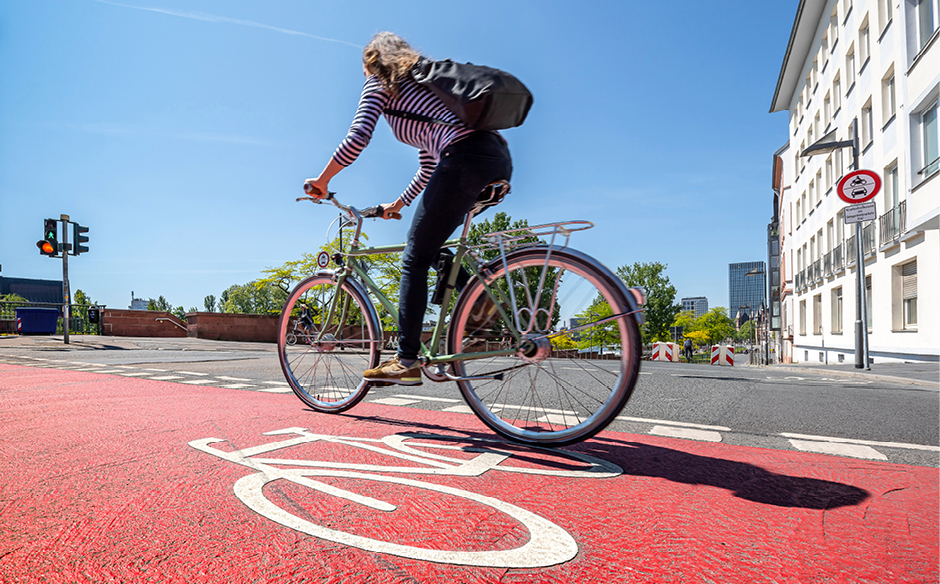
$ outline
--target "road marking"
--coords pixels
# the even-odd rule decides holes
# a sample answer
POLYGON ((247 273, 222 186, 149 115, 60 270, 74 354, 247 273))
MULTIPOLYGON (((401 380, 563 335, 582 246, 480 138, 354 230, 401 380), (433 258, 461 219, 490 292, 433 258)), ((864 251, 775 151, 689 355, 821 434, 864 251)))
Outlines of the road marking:
POLYGON ((676 438, 690 439, 694 440, 710 442, 722 442, 722 435, 718 432, 695 429, 656 425, 650 430, 650 434, 676 438))
POLYGON ((408 399, 414 399, 432 401, 436 401, 448 403, 460 403, 461 400, 454 399, 448 398, 443 398, 427 396, 415 395, 402 394, 398 394, 394 397, 398 397, 408 399))
POLYGON ((240 378, 221 376, 215 376, 219 379, 231 381, 243 381, 241 382, 249 381, 253 381, 252 379, 240 378))
POLYGON ((125 372, 120 374, 123 376, 129 377, 144 376, 151 375, 151 373, 145 372, 125 372))
POLYGON ((830 442, 821 442, 798 440, 792 439, 788 441, 797 449, 803 451, 874 460, 888 460, 885 455, 868 446, 857 444, 830 442))
POLYGON ((102 374, 106 374, 123 373, 125 372, 125 370, 119 369, 106 369, 102 370, 98 370, 90 371, 91 372, 102 374))
POLYGON ((216 383, 217 381, 213 379, 192 379, 188 380, 184 379, 178 383, 196 385, 216 383))
POLYGON ((683 422, 639 418, 624 416, 618 416, 616 420, 645 423, 650 423, 660 425, 678 426, 705 430, 709 430, 730 432, 732 430, 727 427, 706 425, 683 422))
POLYGON ((173 375, 169 375, 165 376, 150 377, 151 380, 166 381, 177 380, 184 379, 184 377, 173 375))
POLYGON ((553 414, 548 414, 537 419, 538 422, 546 422, 555 425, 568 426, 568 427, 579 424, 584 420, 573 412, 569 415, 553 414))
POLYGON ((269 388, 263 388, 256 391, 267 393, 292 393, 292 389, 289 387, 273 387, 269 388))
POLYGON ((193 372, 185 371, 176 371, 176 373, 188 375, 201 376, 208 376, 208 374, 206 373, 193 372))
POLYGON ((144 371, 162 372, 166 372, 168 370, 162 369, 144 369, 144 371))
POLYGON ((219 386, 227 389, 245 389, 254 388, 257 386, 250 384, 228 384, 224 385, 219 386))
POLYGON ((419 403, 419 400, 411 399, 405 399, 397 397, 387 397, 369 401, 372 403, 383 405, 399 406, 410 405, 417 403, 419 403))
POLYGON ((802 439, 817 441, 844 443, 873 446, 880 446, 885 447, 940 452, 940 446, 920 445, 904 443, 890 442, 883 442, 832 437, 786 433, 779 434, 787 438, 802 439))
POLYGON ((473 410, 467 405, 456 405, 451 407, 443 409, 443 412, 459 413, 466 414, 474 414, 473 410))
POLYGON ((290 384, 284 381, 263 381, 263 383, 268 384, 278 385, 282 385, 286 386, 290 384))

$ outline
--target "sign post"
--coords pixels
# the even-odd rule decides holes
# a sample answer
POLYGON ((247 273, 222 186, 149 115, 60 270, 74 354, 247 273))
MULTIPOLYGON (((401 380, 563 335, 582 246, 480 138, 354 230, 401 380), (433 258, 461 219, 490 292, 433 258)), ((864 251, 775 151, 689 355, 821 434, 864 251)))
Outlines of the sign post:
POLYGON ((870 370, 867 313, 867 298, 864 287, 866 282, 862 222, 875 220, 877 216, 875 201, 870 201, 880 190, 882 181, 877 173, 867 170, 855 170, 842 178, 838 185, 837 192, 840 198, 848 204, 844 212, 844 222, 847 224, 856 223, 856 322, 855 328, 856 340, 856 368, 870 370))

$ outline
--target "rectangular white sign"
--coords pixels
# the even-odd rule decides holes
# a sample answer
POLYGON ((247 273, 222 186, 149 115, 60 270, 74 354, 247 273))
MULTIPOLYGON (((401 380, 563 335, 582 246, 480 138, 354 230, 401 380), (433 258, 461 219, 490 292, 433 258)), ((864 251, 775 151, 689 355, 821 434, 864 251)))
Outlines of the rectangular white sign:
POLYGON ((877 217, 875 201, 870 202, 847 205, 844 210, 844 224, 858 223, 875 220, 877 217))

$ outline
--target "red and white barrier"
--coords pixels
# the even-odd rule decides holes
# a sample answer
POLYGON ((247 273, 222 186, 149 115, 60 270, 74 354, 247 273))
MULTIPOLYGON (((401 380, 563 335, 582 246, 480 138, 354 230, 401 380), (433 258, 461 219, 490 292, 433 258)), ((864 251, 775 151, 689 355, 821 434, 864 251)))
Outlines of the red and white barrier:
POLYGON ((734 366, 734 346, 717 345, 713 345, 711 353, 711 365, 721 365, 734 366))
POLYGON ((662 342, 656 342, 654 345, 651 360, 656 361, 680 362, 680 352, 679 347, 676 343, 662 342))

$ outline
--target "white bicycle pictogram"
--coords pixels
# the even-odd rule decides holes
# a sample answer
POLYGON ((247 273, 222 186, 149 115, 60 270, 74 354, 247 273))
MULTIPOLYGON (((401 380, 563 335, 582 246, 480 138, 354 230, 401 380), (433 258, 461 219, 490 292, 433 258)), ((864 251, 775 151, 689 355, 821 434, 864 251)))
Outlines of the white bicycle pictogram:
POLYGON ((198 450, 256 471, 235 481, 234 494, 249 508, 263 516, 289 528, 326 540, 366 550, 437 563, 498 568, 531 568, 551 566, 568 561, 578 553, 578 545, 569 533, 554 523, 529 511, 495 498, 444 485, 420 481, 396 475, 418 475, 476 477, 492 470, 536 475, 577 478, 609 478, 621 475, 623 470, 615 464, 582 453, 527 447, 529 451, 543 452, 555 457, 564 456, 569 463, 586 464, 583 469, 556 469, 502 465, 513 453, 499 447, 500 442, 420 433, 400 433, 377 439, 324 435, 312 433, 302 428, 289 428, 263 433, 267 436, 292 435, 285 440, 228 452, 210 446, 224 440, 215 438, 196 439, 188 444, 198 450), (461 498, 487 506, 516 520, 528 530, 529 540, 515 549, 479 551, 431 549, 365 537, 306 520, 286 510, 266 497, 262 488, 273 481, 283 480, 380 511, 390 512, 398 508, 393 504, 336 487, 310 477, 335 477, 393 483, 461 498), (325 442, 345 447, 352 447, 423 466, 402 466, 266 457, 259 456, 276 450, 313 442, 325 442), (476 455, 469 459, 454 458, 430 451, 459 451, 476 455))

